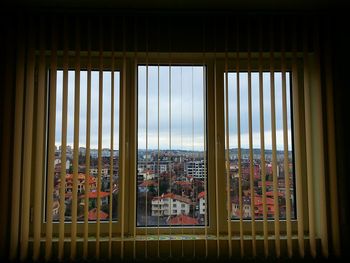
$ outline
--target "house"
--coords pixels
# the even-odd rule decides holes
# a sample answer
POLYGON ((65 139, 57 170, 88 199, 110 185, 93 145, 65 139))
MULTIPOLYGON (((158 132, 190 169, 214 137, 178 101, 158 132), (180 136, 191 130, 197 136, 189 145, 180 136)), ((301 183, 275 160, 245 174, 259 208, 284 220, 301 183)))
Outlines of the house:
POLYGON ((154 197, 152 200, 152 216, 166 216, 177 215, 181 214, 188 215, 190 211, 190 207, 192 203, 190 199, 184 196, 176 195, 172 193, 166 193, 168 194, 163 194, 160 196, 154 197))
POLYGON ((158 183, 152 180, 146 180, 144 181, 140 184, 138 186, 138 191, 141 193, 150 192, 148 191, 157 192, 158 190, 158 183))
MULTIPOLYGON (((92 221, 97 220, 98 215, 97 210, 97 208, 92 208, 94 209, 89 210, 88 214, 88 218, 89 222, 90 220, 92 221)), ((99 214, 99 219, 103 220, 108 219, 109 215, 106 213, 102 211, 100 211, 99 214)))
POLYGON ((203 191, 198 194, 199 204, 199 214, 201 215, 205 215, 206 211, 206 193, 203 191))
POLYGON ((184 174, 188 175, 196 179, 203 179, 205 176, 206 178, 207 170, 206 164, 203 159, 199 161, 190 161, 185 163, 184 168, 184 174))
MULTIPOLYGON (((90 168, 90 175, 94 176, 94 177, 98 176, 98 170, 99 172, 98 168, 94 167, 92 168, 90 168)), ((105 167, 101 169, 101 175, 102 177, 106 177, 109 173, 109 168, 105 167)))
MULTIPOLYGON (((89 207, 97 207, 97 200, 99 195, 101 201, 101 205, 108 205, 109 201, 109 199, 110 193, 106 192, 103 192, 101 191, 98 196, 98 192, 96 190, 92 190, 94 191, 89 192, 88 196, 89 202, 89 207)), ((79 196, 80 200, 80 204, 83 205, 84 205, 85 199, 85 194, 79 196)))
MULTIPOLYGON (((242 209, 243 214, 242 218, 251 218, 251 200, 250 196, 242 196, 242 200, 243 210, 242 209)), ((232 202, 231 209, 231 215, 235 218, 240 218, 241 214, 240 209, 240 203, 239 198, 235 198, 230 202, 232 202)))
MULTIPOLYGON (((77 193, 80 194, 84 192, 85 192, 85 183, 86 175, 81 173, 79 173, 77 179, 77 193)), ((73 187, 73 179, 74 175, 72 174, 66 174, 65 189, 65 193, 72 193, 73 187)), ((90 191, 92 191, 96 190, 97 184, 96 178, 90 175, 88 183, 89 183, 89 187, 90 191)), ((60 179, 58 179, 55 188, 55 194, 58 195, 59 193, 60 183, 60 179)))
POLYGON ((168 224, 171 225, 197 225, 198 223, 198 219, 182 214, 180 214, 174 217, 169 217, 167 221, 168 224))
POLYGON ((60 204, 58 200, 56 200, 53 202, 52 213, 53 217, 56 218, 59 213, 59 210, 60 204))

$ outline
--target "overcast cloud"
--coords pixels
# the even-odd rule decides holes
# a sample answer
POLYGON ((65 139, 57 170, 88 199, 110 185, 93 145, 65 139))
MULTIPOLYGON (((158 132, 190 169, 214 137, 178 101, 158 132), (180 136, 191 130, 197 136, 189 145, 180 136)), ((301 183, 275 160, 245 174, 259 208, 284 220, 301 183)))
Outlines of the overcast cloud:
MULTIPOLYGON (((148 95, 148 123, 147 127, 148 143, 148 149, 157 149, 159 144, 159 149, 169 149, 171 144, 171 149, 196 150, 204 150, 204 137, 205 117, 204 113, 205 99, 203 76, 203 66, 172 66, 170 75, 168 66, 148 66, 148 94, 146 94, 146 66, 139 66, 138 83, 138 149, 146 149, 146 99, 148 95), (169 88, 169 78, 171 74, 171 84, 169 88), (160 74, 158 79, 158 69, 160 74)), ((228 80, 229 140, 230 148, 237 148, 238 144, 237 137, 237 73, 229 73, 228 80)), ((102 148, 110 148, 111 118, 111 72, 103 72, 103 107, 102 148)), ((241 148, 249 148, 248 103, 248 73, 240 73, 240 98, 241 148)), ((90 140, 91 148, 98 148, 99 74, 96 70, 91 73, 91 131, 90 140)), ((258 73, 253 72, 251 76, 252 84, 252 122, 253 148, 260 148, 260 131, 259 88, 258 73)), ((277 149, 283 149, 282 81, 280 73, 275 73, 276 136, 277 149)), ((264 112, 265 148, 271 150, 271 122, 270 73, 263 73, 264 99, 264 112)), ((80 147, 86 147, 86 111, 87 89, 87 71, 82 71, 80 75, 80 107, 79 140, 80 147)), ((73 145, 74 123, 74 94, 75 80, 74 71, 69 71, 68 78, 67 145, 73 145)), ((63 71, 57 71, 57 80, 56 125, 56 145, 61 145, 62 109, 63 71)), ((119 72, 114 72, 114 149, 118 149, 119 141, 119 100, 120 78, 119 72)), ((288 142, 291 151, 289 75, 287 72, 288 142)))

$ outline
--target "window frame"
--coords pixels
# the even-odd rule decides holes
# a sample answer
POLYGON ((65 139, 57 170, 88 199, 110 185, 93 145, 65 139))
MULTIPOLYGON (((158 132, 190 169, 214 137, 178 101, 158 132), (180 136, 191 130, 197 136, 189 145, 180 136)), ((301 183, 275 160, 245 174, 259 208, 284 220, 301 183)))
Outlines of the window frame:
MULTIPOLYGON (((226 193, 225 176, 225 144, 224 97, 225 53, 170 53, 150 53, 140 52, 136 54, 131 52, 123 54, 119 52, 114 56, 114 71, 120 71, 119 132, 119 153, 124 146, 125 154, 125 163, 119 158, 119 168, 124 164, 125 174, 124 182, 125 188, 119 187, 118 206, 118 220, 112 220, 113 234, 117 236, 121 234, 121 217, 123 216, 125 236, 169 234, 169 235, 188 234, 203 235, 205 226, 194 227, 190 226, 178 227, 150 227, 136 226, 137 156, 137 70, 139 65, 193 65, 205 67, 206 89, 206 134, 207 166, 207 191, 208 207, 206 212, 208 217, 207 230, 207 235, 215 235, 217 231, 217 221, 215 212, 219 211, 219 234, 227 235, 227 225, 226 196, 218 193, 226 193), (121 198, 122 193, 124 197, 124 207, 131 207, 122 215, 121 198), (124 139, 122 139, 122 128, 126 131, 124 139), (216 180, 218 185, 215 189, 216 180)), ((304 71, 312 69, 305 66, 303 55, 298 53, 297 59, 298 79, 298 99, 293 92, 290 93, 291 105, 293 100, 297 99, 299 103, 299 130, 300 134, 305 134, 304 114, 304 71)), ((47 167, 45 163, 45 169, 43 185, 43 220, 41 228, 44 236, 46 228, 46 195, 47 167)), ((109 52, 104 52, 102 71, 111 71, 112 58, 109 52)), ((290 53, 286 53, 286 71, 291 72, 291 92, 293 89, 294 75, 290 53)), ((296 197, 296 206, 301 205, 304 211, 304 233, 308 234, 308 203, 299 204, 296 197)), ((227 64, 228 72, 236 72, 236 54, 229 54, 227 64)), ((246 53, 239 53, 243 56, 238 60, 240 72, 247 71, 247 58, 246 53)), ((80 71, 87 71, 89 57, 81 53, 80 64, 80 71)), ((100 70, 98 66, 99 57, 97 52, 92 52, 91 57, 92 70, 100 70)), ((45 143, 48 139, 48 119, 50 108, 48 104, 49 98, 49 93, 46 100, 46 106, 45 143)), ((281 61, 280 54, 274 54, 274 67, 276 71, 281 72, 281 61)), ((100 222, 100 235, 108 235, 108 226, 109 220, 100 222)), ((231 221, 232 235, 239 235, 239 220, 231 221)), ((251 234, 251 220, 243 220, 243 228, 244 234, 251 234)), ((268 53, 263 53, 263 71, 270 71, 268 53)), ((263 220, 255 220, 257 235, 263 235, 263 220)), ((257 55, 252 55, 251 66, 252 71, 259 71, 257 55)), ((77 221, 77 235, 83 235, 84 221, 77 221)), ((306 176, 301 178, 303 187, 302 191, 305 200, 307 197, 306 176)), ((69 55, 69 70, 74 70, 75 58, 73 53, 69 55)), ((268 220, 268 235, 274 234, 274 220, 268 220)), ((96 221, 88 221, 89 232, 96 232, 96 221)), ((57 58, 57 70, 63 68, 63 57, 61 53, 57 58)), ((58 235, 59 221, 53 221, 53 236, 58 235)), ((292 220, 292 235, 297 234, 297 218, 292 220)), ((71 230, 71 222, 64 222, 65 234, 69 234, 71 230)), ((285 232, 286 227, 285 220, 280 220, 281 232, 285 232)), ((292 131, 293 155, 295 155, 294 128, 293 124, 292 131)), ((295 109, 292 105, 291 119, 295 123, 295 109)), ((306 160, 305 146, 303 146, 301 160, 306 160)), ((306 164, 301 163, 303 174, 306 170, 306 164)), ((45 161, 47 158, 48 148, 45 148, 45 161)), ((50 70, 50 65, 46 64, 47 69, 50 70)), ((295 173, 295 182, 297 176, 302 176, 295 173)), ((119 180, 123 177, 119 173, 119 180)), ((34 207, 33 202, 29 206, 34 207)))
MULTIPOLYGON (((50 96, 50 86, 49 77, 47 77, 47 95, 45 109, 46 110, 45 115, 45 134, 44 132, 45 146, 44 155, 45 164, 43 176, 43 203, 41 228, 43 236, 45 233, 47 220, 46 216, 47 200, 47 175, 48 170, 46 161, 48 160, 48 135, 50 131, 48 116, 50 115, 50 111, 55 109, 49 106, 50 96)), ((103 64, 100 68, 99 63, 99 56, 98 52, 91 52, 90 58, 86 51, 86 54, 81 51, 80 58, 80 71, 84 71, 88 72, 90 65, 91 67, 91 72, 95 71, 112 72, 112 60, 110 52, 104 52, 102 56, 103 64)), ((122 100, 121 96, 123 68, 122 57, 119 55, 114 58, 113 72, 119 72, 120 77, 119 82, 120 93, 119 100, 119 152, 121 145, 121 114, 122 100)), ((112 219, 112 223, 115 234, 120 235, 121 231, 120 215, 121 216, 120 198, 118 195, 118 212, 116 221, 112 219)), ((68 57, 68 71, 75 71, 76 56, 75 56, 74 52, 69 52, 68 57)), ((100 234, 105 235, 109 233, 109 224, 110 220, 100 220, 100 234)), ((63 54, 59 53, 57 56, 57 64, 55 70, 58 71, 64 71, 64 61, 63 54)), ((58 236, 60 221, 56 221, 52 220, 52 230, 53 236, 58 236)), ((64 221, 64 234, 67 235, 71 233, 72 221, 64 221)), ((77 235, 82 236, 84 232, 84 221, 77 221, 77 235)), ((89 232, 95 233, 97 226, 97 220, 88 221, 89 232)), ((47 76, 49 76, 51 69, 49 64, 46 64, 46 68, 47 76)), ((34 200, 31 199, 30 207, 34 206, 34 200)), ((119 168, 121 164, 121 161, 119 157, 119 168)), ((122 191, 119 186, 119 195, 122 191)), ((118 179, 120 182, 120 174, 118 179)), ((46 59, 48 62, 50 59, 46 59)))
MULTIPOLYGON (((297 100, 299 104, 299 133, 305 135, 304 112, 305 107, 304 102, 304 72, 306 67, 302 54, 297 54, 297 73, 293 67, 292 55, 289 51, 285 56, 284 64, 286 72, 290 72, 290 88, 291 126, 291 139, 293 151, 293 160, 294 178, 296 213, 295 219, 291 219, 292 231, 292 235, 298 235, 298 222, 297 207, 300 206, 303 208, 304 234, 307 235, 309 230, 308 219, 308 201, 300 203, 296 195, 297 180, 302 180, 302 194, 305 201, 308 195, 307 186, 307 177, 296 173, 295 142, 295 132, 296 112, 293 101, 297 100), (298 95, 296 98, 296 93, 293 88, 294 81, 297 81, 298 95), (297 80, 293 76, 298 76, 297 80)), ((231 54, 227 54, 227 58, 223 57, 216 59, 218 75, 217 73, 216 83, 219 83, 217 94, 224 102, 224 91, 225 72, 237 72, 237 64, 239 69, 239 73, 244 73, 248 72, 248 64, 251 72, 259 72, 260 69, 263 72, 270 72, 271 66, 271 58, 269 52, 262 52, 262 65, 259 65, 259 53, 252 53, 248 61, 248 53, 244 52, 240 52, 237 60, 237 53, 231 54)), ((224 105, 219 105, 220 109, 216 110, 222 112, 216 116, 219 121, 220 131, 222 138, 225 138, 225 134, 224 105)), ((282 72, 282 62, 280 53, 274 53, 272 59, 274 72, 282 72)), ((251 219, 242 219, 243 234, 252 234, 252 230, 251 219)), ((263 219, 255 219, 255 235, 264 236, 263 229, 263 219)), ((231 221, 231 230, 233 235, 240 235, 240 219, 231 221)), ((304 146, 301 150, 302 155, 301 157, 302 163, 297 165, 302 165, 302 173, 306 175, 306 150, 304 146)), ((267 217, 268 235, 274 235, 274 231, 275 220, 267 217)), ((227 226, 227 210, 220 211, 221 217, 220 226, 227 226)), ((280 225, 280 233, 286 233, 286 219, 279 219, 280 225)), ((224 160, 220 166, 225 167, 225 152, 226 145, 224 145, 219 158, 224 160)), ((226 191, 225 177, 220 183, 221 191, 226 191)), ((218 202, 225 203, 226 195, 218 202)), ((222 227, 222 231, 227 234, 227 227, 222 227)), ((264 87, 265 90, 271 87, 264 87)), ((306 137, 302 136, 302 141, 306 137)), ((222 173, 225 174, 225 168, 222 173)))
MULTIPOLYGON (((128 197, 129 201, 133 206, 133 209, 129 209, 128 219, 135 220, 134 226, 125 231, 132 235, 155 235, 159 234, 172 235, 182 234, 199 235, 204 235, 205 226, 186 226, 180 227, 158 226, 136 226, 136 194, 137 184, 136 180, 137 174, 137 130, 138 125, 137 120, 137 98, 138 88, 137 83, 138 79, 137 74, 138 66, 143 65, 182 66, 205 66, 204 72, 206 80, 205 86, 206 92, 206 110, 205 114, 206 124, 206 137, 207 167, 208 171, 207 176, 207 197, 209 201, 209 207, 208 211, 215 211, 215 187, 210 187, 215 185, 215 176, 210 176, 210 174, 214 175, 215 167, 215 158, 214 151, 209 149, 214 149, 214 130, 209 124, 214 118, 214 95, 209 93, 213 92, 212 88, 214 81, 214 61, 211 59, 203 58, 202 54, 182 53, 155 53, 138 53, 136 57, 131 57, 128 61, 132 66, 132 70, 128 71, 129 77, 132 81, 131 85, 132 89, 128 90, 131 99, 129 105, 130 105, 126 119, 130 121, 130 147, 131 151, 129 156, 130 160, 128 167, 131 167, 128 173, 130 175, 128 179, 131 191, 128 197)), ((207 234, 214 234, 216 230, 215 217, 214 213, 208 213, 207 226, 207 234)))

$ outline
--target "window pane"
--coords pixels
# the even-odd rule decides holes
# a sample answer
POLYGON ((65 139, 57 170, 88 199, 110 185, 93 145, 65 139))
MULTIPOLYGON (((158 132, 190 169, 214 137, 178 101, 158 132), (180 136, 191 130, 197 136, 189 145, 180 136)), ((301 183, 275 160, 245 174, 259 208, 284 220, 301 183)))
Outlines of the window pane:
POLYGON ((137 168, 137 226, 158 226, 204 225, 205 207, 205 185, 207 173, 205 134, 206 125, 205 114, 206 107, 205 103, 206 85, 204 81, 205 68, 201 66, 147 66, 143 65, 138 67, 138 145, 137 168))
MULTIPOLYGON (((240 72, 237 76, 237 72, 229 72, 227 77, 228 87, 226 95, 226 73, 224 76, 225 96, 228 96, 227 101, 228 118, 229 144, 229 160, 231 212, 231 219, 237 219, 241 218, 240 207, 239 184, 239 175, 241 172, 242 207, 243 219, 251 219, 251 211, 254 211, 255 219, 263 219, 263 203, 262 176, 265 176, 267 217, 269 219, 274 219, 275 208, 274 207, 274 196, 272 164, 272 140, 270 82, 270 72, 263 72, 263 102, 264 134, 260 134, 260 101, 259 72, 251 72, 252 137, 253 159, 253 181, 254 189, 251 189, 250 178, 251 180, 250 169, 249 134, 248 81, 248 72, 240 72), (241 171, 239 171, 238 142, 238 133, 237 122, 239 117, 240 123, 241 157, 241 171), (240 116, 237 115, 237 84, 239 81, 239 102, 240 116), (262 169, 261 154, 265 155, 265 175, 262 174, 262 169), (264 145, 265 151, 262 152, 260 142, 261 136, 264 136, 264 145), (251 201, 252 193, 254 193, 254 209, 251 209, 251 201)), ((282 99, 282 72, 274 72, 275 83, 274 90, 275 96, 276 136, 277 176, 278 186, 277 190, 279 209, 279 219, 286 219, 286 202, 285 173, 286 169, 290 180, 291 218, 296 218, 295 190, 294 185, 294 171, 291 122, 290 73, 286 73, 287 116, 288 128, 288 161, 289 167, 284 168, 283 114, 282 99)))
MULTIPOLYGON (((63 70, 57 70, 57 79, 56 119, 55 142, 56 148, 54 165, 55 169, 54 178, 53 207, 53 220, 58 221, 60 216, 59 213, 59 206, 64 205, 65 211, 65 221, 71 221, 71 216, 72 202, 77 202, 78 206, 77 217, 78 221, 83 221, 84 217, 85 195, 88 194, 88 220, 94 221, 98 218, 97 205, 98 157, 98 133, 99 99, 99 71, 91 71, 91 107, 90 120, 91 124, 90 131, 90 166, 88 172, 86 165, 87 121, 88 115, 87 111, 88 77, 88 71, 80 71, 80 92, 79 119, 75 120, 74 115, 75 75, 75 71, 68 71, 67 122, 66 164, 62 165, 62 117, 63 111, 62 107, 63 97, 63 70), (77 189, 77 200, 72 200, 73 176, 73 159, 74 123, 79 121, 79 151, 77 189), (64 204, 60 203, 60 187, 64 187, 64 204), (65 177, 64 186, 61 186, 61 170, 64 169, 65 177), (88 180, 89 188, 88 193, 85 188, 85 181, 88 180)), ((100 220, 109 220, 111 216, 113 220, 117 220, 118 190, 119 142, 119 104, 120 76, 119 72, 114 72, 114 93, 112 97, 112 72, 103 72, 103 90, 102 97, 103 101, 102 110, 102 143, 101 156, 102 161, 100 193, 101 203, 100 220), (114 115, 113 148, 113 171, 110 169, 111 157, 111 114, 113 110, 114 115), (112 200, 112 216, 109 208, 109 204, 112 200), (112 109, 112 98, 114 101, 114 108, 112 109)))

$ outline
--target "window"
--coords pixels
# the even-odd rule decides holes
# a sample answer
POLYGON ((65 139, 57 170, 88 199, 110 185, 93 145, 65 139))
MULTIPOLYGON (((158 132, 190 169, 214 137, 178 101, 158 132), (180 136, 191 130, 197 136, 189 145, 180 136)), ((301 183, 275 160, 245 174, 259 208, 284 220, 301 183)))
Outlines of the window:
MULTIPOLYGON (((173 219, 166 214, 162 216, 153 212, 154 208, 149 204, 171 199, 173 203, 173 208, 187 208, 180 211, 189 218, 188 222, 204 222, 203 215, 197 209, 199 201, 198 195, 206 189, 206 149, 205 145, 206 113, 206 84, 204 80, 205 70, 203 66, 192 66, 138 65, 137 99, 138 105, 138 125, 137 178, 143 178, 138 180, 137 203, 137 226, 167 226, 173 219), (148 190, 140 191, 140 185, 148 184, 148 190)), ((177 210, 173 210, 173 215, 177 214, 177 210)))
POLYGON ((95 221, 99 216, 100 220, 118 220, 118 208, 119 176, 118 172, 119 162, 119 94, 120 73, 117 71, 113 72, 113 77, 111 71, 104 71, 100 77, 98 70, 89 72, 85 70, 80 70, 80 88, 79 107, 75 108, 75 71, 70 70, 65 74, 63 70, 57 70, 56 110, 55 153, 54 166, 53 215, 53 221, 60 221, 60 213, 64 213, 64 221, 71 221, 73 213, 72 209, 76 209, 76 216, 78 221, 84 221, 84 210, 88 209, 88 221, 95 221), (75 183, 73 165, 75 161, 74 137, 79 136, 78 163, 77 177, 75 183), (101 127, 102 134, 99 134, 99 82, 102 77, 102 114, 101 127), (79 133, 74 136, 74 128, 77 121, 79 125, 79 133), (73 187, 77 187, 77 197, 73 196, 73 187), (78 119, 75 119, 75 110, 79 110, 78 119), (61 188, 62 178, 66 187, 61 188), (113 144, 110 143, 113 135, 113 144), (88 77, 90 81, 88 86, 88 77))
POLYGON ((240 72, 230 72, 224 75, 224 84, 228 83, 228 89, 225 85, 227 108, 228 115, 226 119, 228 127, 226 129, 229 147, 228 152, 229 163, 230 193, 233 220, 241 218, 240 204, 244 207, 243 219, 251 219, 253 210, 255 219, 264 219, 264 209, 267 209, 267 217, 271 220, 275 219, 276 210, 274 206, 278 205, 279 219, 286 219, 286 202, 290 199, 290 211, 292 220, 296 218, 296 207, 293 152, 292 141, 291 96, 290 97, 291 81, 290 72, 283 73, 274 71, 273 82, 275 122, 272 127, 271 98, 271 72, 265 72, 240 72), (273 160, 273 145, 276 150, 276 161, 273 160), (287 129, 285 132, 283 125, 284 117, 287 124, 287 129), (283 96, 285 92, 286 105, 283 107, 283 96), (288 139, 285 146, 283 139, 288 139), (288 138, 283 138, 285 133, 288 138), (265 123, 260 123, 261 119, 265 123), (287 149, 283 149, 287 145, 287 149))
MULTIPOLYGON (((171 219, 177 216, 178 212, 186 215, 191 225, 204 226, 205 222, 209 223, 209 209, 207 209, 206 193, 214 190, 214 186, 208 187, 208 154, 206 150, 207 141, 211 142, 215 137, 207 138, 206 115, 206 87, 207 71, 204 66, 141 64, 137 66, 137 142, 136 185, 136 227, 168 226, 171 219), (168 203, 172 204, 172 210, 169 209, 168 203)), ((266 218, 273 221, 275 212, 274 205, 279 204, 279 219, 286 219, 286 211, 284 169, 283 133, 282 76, 281 72, 274 72, 275 92, 277 163, 277 187, 275 192, 272 170, 271 106, 270 95, 270 73, 266 72, 261 73, 264 90, 262 115, 264 120, 265 158, 265 187, 263 187, 260 130, 260 93, 259 72, 250 72, 252 112, 249 113, 248 88, 248 72, 232 72, 223 75, 224 105, 229 135, 224 137, 229 140, 230 211, 232 220, 240 219, 251 220, 253 215, 256 220, 263 220, 264 201, 266 205, 266 218), (238 152, 238 117, 240 122, 240 158, 238 152), (240 116, 238 116, 237 85, 239 81, 240 116), (252 115, 252 127, 249 128, 249 114, 252 115), (251 131, 253 139, 250 147, 249 136, 251 131), (253 155, 249 157, 251 146, 253 155), (250 166, 250 157, 254 163, 250 166), (276 195, 279 201, 274 201, 276 195)), ((99 103, 99 71, 91 71, 90 156, 89 171, 86 170, 87 84, 87 71, 81 70, 80 75, 79 150, 77 188, 77 220, 84 220, 85 203, 88 203, 89 221, 96 220, 97 210, 100 209, 100 220, 118 220, 119 166, 119 93, 121 80, 119 71, 114 71, 114 86, 111 85, 111 72, 103 71, 102 126, 100 157, 101 161, 99 169, 98 135, 99 103), (114 87, 114 107, 113 148, 110 144, 111 120, 111 87, 114 87), (112 163, 114 172, 109 169, 112 163), (87 183, 86 174, 90 175, 87 183), (89 193, 86 197, 86 186, 89 193)), ((74 146, 74 89, 75 71, 68 70, 67 103, 66 152, 65 160, 66 166, 64 201, 65 221, 70 222, 72 214, 73 173, 72 169, 74 146)), ((62 151, 62 134, 63 70, 57 70, 56 133, 55 184, 53 196, 53 221, 60 221, 60 190, 62 151)), ((294 168, 292 147, 290 87, 291 77, 289 71, 285 74, 288 126, 288 160, 290 205, 291 219, 296 217, 294 168)), ((213 208, 225 218, 223 211, 213 203, 213 208)), ((222 189, 226 188, 222 182, 211 181, 222 189)), ((221 202, 227 201, 219 196, 221 202)))
MULTIPOLYGON (((9 32, 18 42, 14 52, 17 67, 7 67, 6 81, 9 86, 15 84, 15 92, 9 88, 8 104, 15 104, 6 119, 13 117, 14 135, 10 137, 11 166, 3 169, 10 172, 0 187, 13 186, 7 197, 12 203, 3 209, 11 211, 11 220, 9 244, 12 260, 24 260, 31 256, 38 261, 43 250, 47 261, 57 256, 63 262, 69 252, 71 260, 92 256, 124 260, 144 258, 192 257, 211 258, 260 255, 291 256, 297 250, 301 257, 322 253, 327 257, 329 243, 337 248, 337 179, 335 170, 332 102, 328 93, 332 90, 332 69, 323 63, 329 59, 323 32, 319 34, 319 20, 312 17, 312 23, 307 23, 292 15, 286 19, 279 16, 217 16, 203 15, 203 23, 199 16, 175 16, 167 19, 136 15, 68 16, 62 18, 24 16, 13 22, 19 34, 9 32), (91 85, 91 101, 86 95, 91 85), (91 67, 86 67, 86 61, 91 59, 91 67), (97 95, 92 94, 95 89, 102 91, 97 95), (283 138, 279 136, 282 122, 283 138), (278 95, 282 85, 282 97, 278 95), (97 112, 98 120, 92 118, 97 112)), ((5 122, 4 135, 13 127, 5 122)))

